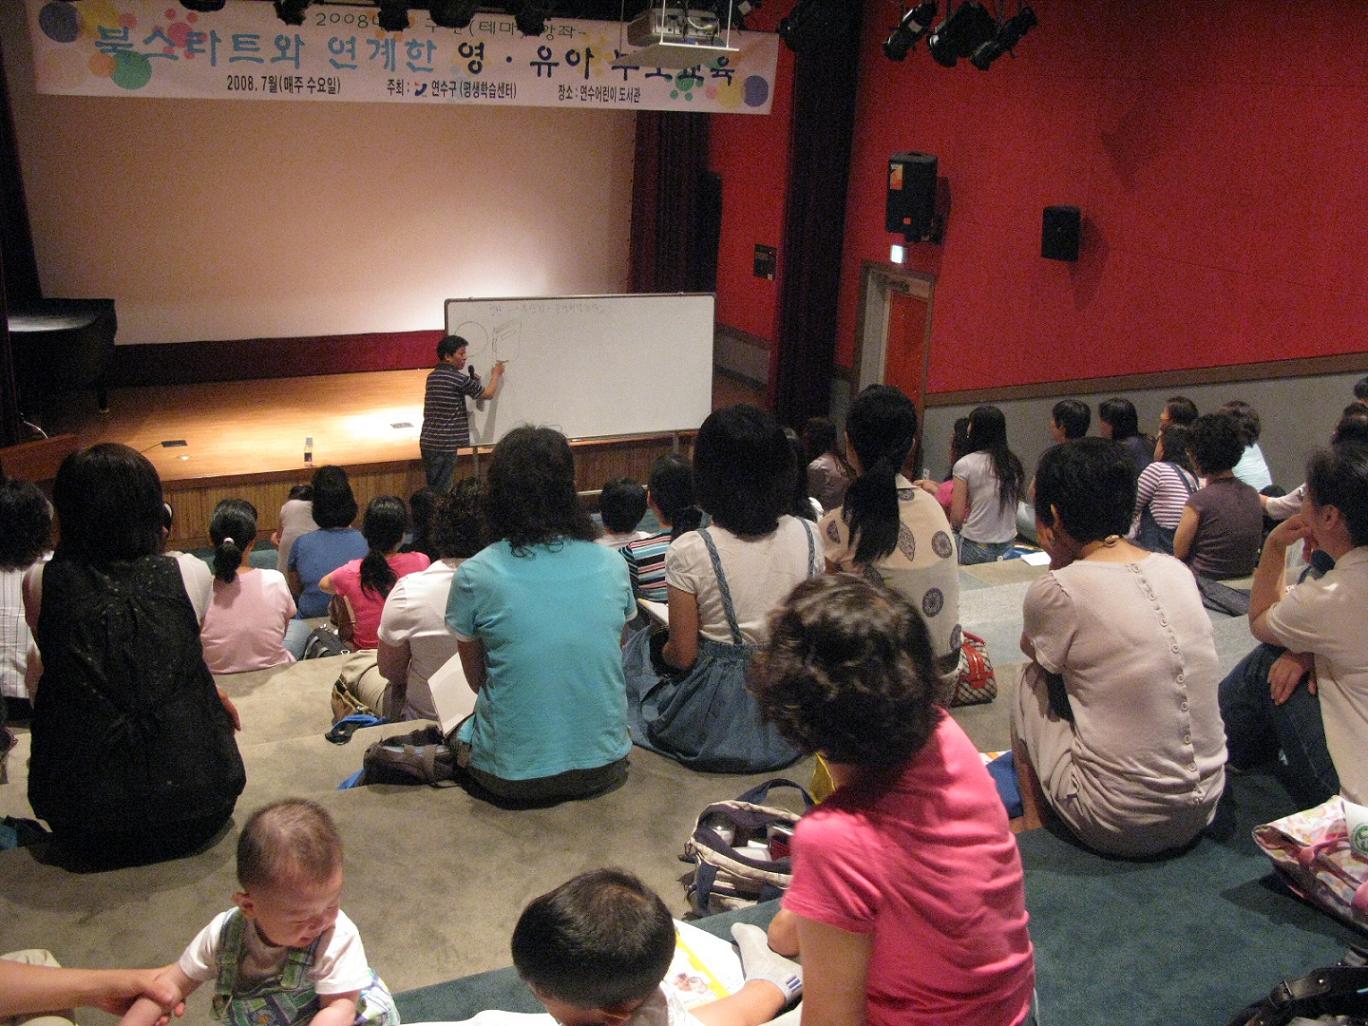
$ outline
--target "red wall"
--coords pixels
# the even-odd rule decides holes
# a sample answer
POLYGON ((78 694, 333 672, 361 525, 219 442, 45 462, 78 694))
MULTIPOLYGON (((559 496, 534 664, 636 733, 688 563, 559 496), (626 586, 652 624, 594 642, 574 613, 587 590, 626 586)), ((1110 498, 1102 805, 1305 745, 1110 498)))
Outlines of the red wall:
MULTIPOLYGON (((792 99, 793 54, 781 42, 773 103, 769 115, 712 115, 710 129, 710 168, 723 179, 723 216, 718 258, 717 322, 772 342, 778 336, 779 284, 784 265, 783 235, 789 156, 789 141, 792 99), (754 248, 758 243, 779 248, 777 278, 773 281, 753 276, 754 248)), ((758 10, 748 21, 748 28, 772 32, 788 5, 776 2, 758 10)))
MULTIPOLYGON (((942 391, 1365 351, 1368 346, 1368 37, 1361 0, 1208 0, 1188 5, 1159 0, 1036 0, 1041 25, 986 74, 966 62, 950 70, 933 63, 923 43, 900 65, 879 51, 894 12, 887 0, 867 0, 858 112, 845 238, 836 362, 848 366, 852 358, 861 261, 886 261, 894 237, 883 231, 885 160, 899 149, 934 152, 951 187, 952 209, 944 244, 913 246, 909 265, 936 275, 930 391, 942 391), (1048 204, 1076 204, 1085 213, 1083 256, 1075 266, 1039 257, 1041 209, 1048 204)), ((771 125, 747 142, 748 119, 734 118, 738 140, 714 143, 714 166, 729 179, 723 247, 738 241, 737 217, 772 224, 759 209, 782 189, 783 165, 756 155, 783 134, 771 125), (764 175, 739 172, 738 161, 765 167, 764 175)), ((723 323, 754 313, 754 323, 774 324, 775 304, 761 305, 729 251, 718 291, 723 323)))

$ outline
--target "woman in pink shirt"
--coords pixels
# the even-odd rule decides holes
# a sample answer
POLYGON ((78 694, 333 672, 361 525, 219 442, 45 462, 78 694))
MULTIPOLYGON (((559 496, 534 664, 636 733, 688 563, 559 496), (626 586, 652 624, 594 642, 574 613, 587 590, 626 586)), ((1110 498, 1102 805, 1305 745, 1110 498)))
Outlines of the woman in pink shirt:
POLYGON ((295 661, 283 645, 284 633, 297 608, 284 576, 278 570, 253 568, 248 561, 257 536, 257 511, 251 503, 241 499, 226 499, 216 505, 209 528, 210 541, 214 544, 212 601, 204 619, 201 638, 205 661, 212 673, 223 674, 262 669, 295 661))
POLYGON ((374 498, 366 509, 361 530, 370 549, 364 558, 351 560, 323 578, 319 587, 324 593, 345 597, 349 601, 355 620, 354 645, 359 649, 376 649, 378 645, 378 629, 385 600, 399 578, 426 569, 430 564, 430 558, 422 552, 399 552, 408 522, 406 506, 401 498, 391 495, 374 498))
POLYGON ((824 754, 838 789, 802 819, 795 830, 792 884, 769 931, 771 947, 785 955, 801 954, 805 977, 802 1023, 885 1026, 1015 1026, 1033 1021, 1034 963, 1024 901, 1023 871, 1002 803, 976 749, 952 718, 931 702, 936 677, 928 635, 919 613, 898 594, 850 575, 830 575, 800 584, 773 616, 768 644, 753 665, 751 687, 767 718, 800 750, 824 754))

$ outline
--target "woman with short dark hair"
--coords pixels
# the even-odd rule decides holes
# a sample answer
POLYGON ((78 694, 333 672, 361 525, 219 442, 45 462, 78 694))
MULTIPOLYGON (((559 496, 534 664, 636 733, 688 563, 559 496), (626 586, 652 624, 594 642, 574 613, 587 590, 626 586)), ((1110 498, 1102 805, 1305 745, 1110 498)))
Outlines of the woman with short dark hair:
POLYGON ((1214 413, 1200 416, 1190 428, 1190 452, 1196 472, 1206 479, 1203 487, 1189 497, 1174 534, 1173 549, 1175 555, 1189 564, 1195 574, 1216 580, 1241 577, 1252 572, 1256 564, 1263 537, 1263 512, 1260 497, 1254 489, 1233 475, 1244 448, 1234 419, 1225 413, 1214 413))
POLYGON ((1030 586, 1024 604, 1023 651, 1031 661, 1022 674, 1012 720, 1020 773, 1037 775, 1049 806, 1086 845, 1106 853, 1137 857, 1185 846, 1212 820, 1224 785, 1225 739, 1217 703, 1218 663, 1211 624, 1192 576, 1178 560, 1138 548, 1122 537, 1131 520, 1135 497, 1134 470, 1126 452, 1112 441, 1088 438, 1051 448, 1041 458, 1036 475, 1036 511, 1040 541, 1051 557, 1051 571, 1030 586))
POLYGON ((227 822, 246 779, 234 737, 237 714, 216 687, 201 653, 200 625, 176 561, 159 553, 164 512, 160 478, 146 458, 124 445, 101 444, 70 454, 59 467, 53 496, 63 538, 51 562, 37 565, 26 580, 26 607, 44 669, 35 698, 29 783, 29 801, 66 849, 100 862, 150 861, 179 856, 207 841, 227 822))
POLYGON ((565 437, 551 428, 523 426, 512 430, 496 445, 489 470, 484 510, 491 544, 456 568, 445 620, 455 635, 467 681, 477 696, 473 715, 462 723, 457 734, 458 761, 475 783, 502 800, 541 802, 588 796, 615 788, 626 779, 629 740, 620 641, 624 624, 637 612, 625 561, 613 550, 594 543, 596 528, 577 500, 572 453, 565 437))
POLYGON ((724 772, 757 772, 787 765, 799 754, 762 716, 745 687, 745 673, 755 646, 764 640, 768 615, 798 582, 822 572, 821 550, 813 523, 786 514, 797 468, 793 450, 774 416, 754 406, 738 405, 716 410, 702 424, 694 447, 694 483, 700 505, 713 519, 709 526, 682 535, 671 544, 665 560, 670 630, 653 663, 626 653, 633 741, 699 769, 724 772))
POLYGON ((1138 413, 1132 402, 1122 397, 1114 397, 1099 403, 1099 434, 1104 438, 1113 440, 1124 448, 1132 462, 1136 478, 1152 460, 1151 449, 1144 437, 1139 434, 1138 413))

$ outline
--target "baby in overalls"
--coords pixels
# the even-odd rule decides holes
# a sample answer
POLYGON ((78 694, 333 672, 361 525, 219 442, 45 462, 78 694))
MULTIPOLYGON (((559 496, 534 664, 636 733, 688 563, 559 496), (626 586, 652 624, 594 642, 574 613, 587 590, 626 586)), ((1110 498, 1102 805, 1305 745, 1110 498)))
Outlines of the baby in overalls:
MULTIPOLYGON (((285 800, 258 809, 245 824, 237 847, 237 873, 242 890, 234 894, 235 907, 216 916, 162 976, 178 989, 182 999, 202 983, 214 981, 213 1013, 228 1026, 362 1026, 399 1026, 399 1017, 389 991, 369 966, 355 924, 338 908, 343 879, 341 838, 326 810, 311 801, 285 800)), ((169 1011, 147 998, 138 1000, 121 1021, 121 1026, 151 1026, 169 1011)))

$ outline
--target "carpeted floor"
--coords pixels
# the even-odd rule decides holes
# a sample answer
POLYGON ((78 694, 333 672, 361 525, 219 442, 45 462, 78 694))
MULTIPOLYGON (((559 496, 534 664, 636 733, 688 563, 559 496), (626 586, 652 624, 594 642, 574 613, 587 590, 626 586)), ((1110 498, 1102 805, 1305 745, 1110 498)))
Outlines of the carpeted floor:
MULTIPOLYGON (((650 753, 634 750, 628 783, 610 796, 550 809, 508 812, 475 801, 459 788, 373 787, 338 793, 336 783, 358 767, 366 744, 398 727, 371 728, 340 748, 322 740, 330 721, 327 695, 337 672, 335 660, 318 660, 278 670, 220 678, 241 709, 244 728, 239 740, 250 779, 233 826, 205 850, 189 858, 154 866, 90 873, 50 864, 42 847, 0 853, 0 950, 46 946, 68 965, 160 964, 173 960, 198 929, 231 902, 236 826, 253 807, 287 794, 316 797, 336 816, 347 844, 346 911, 358 924, 372 963, 397 992, 507 966, 510 928, 525 901, 584 869, 612 863, 630 868, 658 890, 676 915, 688 908, 680 881, 687 867, 676 859, 698 811, 710 801, 734 796, 757 779, 697 774, 650 753)), ((1070 907, 1043 898, 1042 884, 1074 863, 1050 846, 1048 834, 1023 836, 1036 930, 1078 935, 1081 965, 1116 974, 1130 988, 1147 971, 1146 950, 1181 943, 1202 963, 1181 974, 1170 965, 1167 985, 1182 994, 1219 970, 1224 957, 1207 938, 1199 949, 1187 936, 1171 936, 1164 893, 1135 892, 1147 904, 1137 926, 1110 925, 1091 914, 1087 896, 1122 892, 1141 870, 1127 863, 1069 869, 1063 890, 1080 900, 1070 907)), ((1024 589, 1042 570, 1013 561, 962 570, 962 619, 966 628, 986 637, 998 668, 1001 696, 991 705, 956 711, 956 716, 982 750, 1005 748, 1024 589)), ((0 786, 0 814, 31 816, 25 794, 28 737, 21 728, 20 746, 9 759, 9 783, 0 786)), ((1252 645, 1243 621, 1220 617, 1214 624, 1223 665, 1229 666, 1252 645)), ((1217 896, 1259 887, 1258 865, 1250 863, 1239 881, 1215 876, 1205 884, 1217 896)), ((187 1022, 207 1020, 208 996, 202 991, 192 999, 187 1022)), ((1046 1019, 1047 1023, 1122 1021, 1087 1017, 1085 1009, 1046 1019)), ((786 774, 805 783, 811 767, 801 762, 786 774)), ((1068 976, 1063 965, 1041 966, 1053 979, 1068 976)), ((1249 928, 1279 928, 1255 914, 1249 928)), ((89 1012, 86 1023, 109 1021, 102 1013, 89 1012)))

